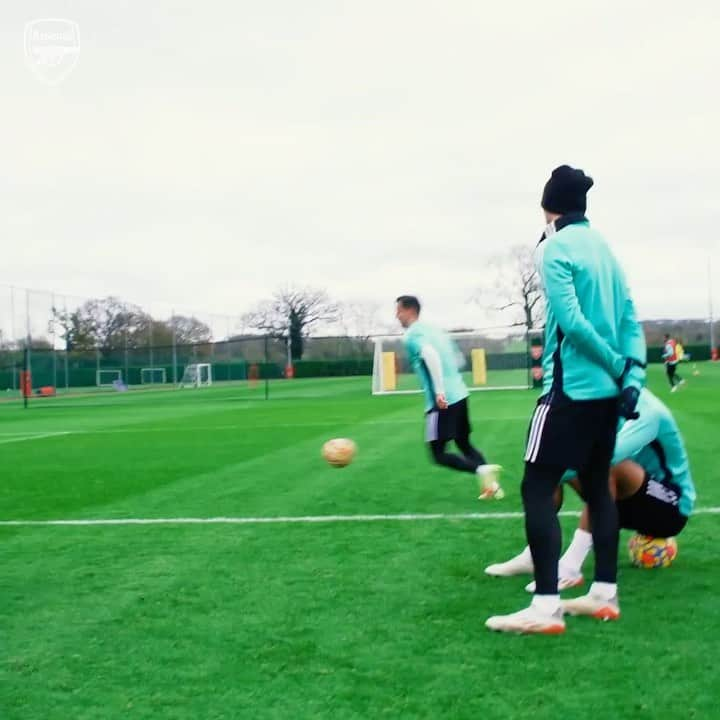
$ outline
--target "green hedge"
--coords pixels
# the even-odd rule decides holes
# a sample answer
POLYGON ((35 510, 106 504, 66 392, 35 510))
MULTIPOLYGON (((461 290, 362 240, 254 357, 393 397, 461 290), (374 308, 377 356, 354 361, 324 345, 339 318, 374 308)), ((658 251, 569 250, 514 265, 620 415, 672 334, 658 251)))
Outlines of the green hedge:
POLYGON ((294 366, 295 377, 300 378, 328 377, 372 375, 372 359, 345 359, 347 360, 297 361, 294 366))
MULTIPOLYGON (((686 355, 690 355, 690 361, 705 361, 711 359, 710 349, 708 345, 684 345, 684 351, 686 355)), ((648 363, 658 363, 662 362, 662 357, 663 347, 649 347, 647 351, 648 363)))
MULTIPOLYGON (((361 376, 371 375, 373 362, 371 357, 331 360, 302 360, 295 363, 295 377, 303 378, 361 376)), ((96 364, 90 359, 72 358, 68 364, 68 381, 70 387, 93 387, 96 383, 96 364)), ((55 369, 51 354, 35 353, 32 357, 33 386, 54 385, 55 369)), ((214 380, 218 382, 244 380, 248 378, 250 365, 244 361, 212 363, 214 380)), ((525 353, 488 353, 487 358, 488 370, 519 369, 527 367, 528 359, 525 353)), ((285 368, 281 362, 256 363, 259 380, 284 378, 285 368)), ((705 361, 710 359, 710 349, 703 345, 687 345, 684 351, 691 356, 691 361, 705 361)), ((116 365, 111 369, 120 369, 126 382, 131 385, 141 385, 141 367, 129 367, 127 378, 123 365, 116 365)), ((13 373, 9 362, 0 369, 0 392, 13 388, 13 373)), ((65 359, 59 356, 57 360, 57 385, 65 387, 65 359)), ((661 363, 662 347, 649 347, 647 360, 651 363, 661 363)), ((155 365, 164 368, 168 385, 174 381, 172 364, 155 365)), ((177 381, 182 378, 185 365, 177 364, 177 381)))

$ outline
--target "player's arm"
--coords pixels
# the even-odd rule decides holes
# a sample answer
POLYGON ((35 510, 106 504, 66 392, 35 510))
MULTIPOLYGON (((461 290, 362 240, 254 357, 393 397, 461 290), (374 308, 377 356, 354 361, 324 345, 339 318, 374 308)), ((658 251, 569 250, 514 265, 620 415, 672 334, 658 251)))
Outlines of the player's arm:
POLYGON ((666 359, 672 356, 673 354, 673 350, 671 344, 670 345, 669 343, 664 345, 664 349, 662 355, 662 359, 666 359))
POLYGON ((559 243, 553 243, 546 247, 543 258, 543 271, 547 300, 563 333, 578 350, 602 367, 614 378, 621 378, 625 365, 625 359, 610 347, 583 314, 573 283, 573 263, 564 253, 559 243))
POLYGON ((643 330, 637 318, 633 302, 628 292, 619 329, 620 349, 623 356, 632 362, 626 364, 626 370, 622 379, 622 388, 633 387, 640 389, 645 385, 646 376, 647 349, 643 330))
POLYGON ((445 409, 447 405, 440 355, 432 345, 428 343, 424 343, 420 349, 420 355, 427 369, 430 376, 437 404, 440 409, 445 409))

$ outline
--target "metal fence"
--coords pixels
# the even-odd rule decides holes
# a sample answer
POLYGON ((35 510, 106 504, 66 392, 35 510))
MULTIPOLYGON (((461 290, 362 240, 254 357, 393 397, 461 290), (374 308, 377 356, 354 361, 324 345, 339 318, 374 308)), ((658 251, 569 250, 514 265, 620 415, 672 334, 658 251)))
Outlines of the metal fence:
MULTIPOLYGON (((115 377, 128 386, 180 384, 188 364, 211 363, 213 382, 244 381, 250 379, 279 379, 290 375, 300 378, 360 375, 372 375, 373 341, 368 338, 331 337, 305 339, 305 350, 302 359, 289 363, 287 344, 283 339, 264 336, 250 336, 218 342, 185 345, 132 348, 128 347, 70 351, 50 348, 29 348, 28 369, 31 374, 33 388, 54 388, 59 392, 80 388, 108 386, 115 377), (293 371, 287 372, 290 363, 293 371)), ((20 373, 24 370, 24 348, 0 349, 0 391, 20 390, 20 373)))
MULTIPOLYGON (((356 376, 372 376, 375 342, 373 337, 330 336, 305 338, 302 359, 290 360, 287 343, 284 339, 257 335, 210 343, 168 346, 101 348, 90 350, 71 350, 29 347, 28 366, 34 389, 47 388, 48 392, 66 392, 74 389, 105 388, 116 379, 126 386, 180 385, 187 365, 209 362, 212 367, 212 382, 241 382, 251 380, 356 376)), ((478 332, 472 347, 481 346, 487 350, 488 369, 527 371, 531 363, 527 349, 527 339, 520 329, 509 327, 506 332, 496 328, 484 335, 478 332)), ((24 348, 0 349, 0 392, 19 391, 25 359, 24 348)), ((465 352, 461 338, 459 345, 461 351, 465 352)))
MULTIPOLYGON (((116 336, 110 347, 94 347, 90 349, 67 349, 68 342, 57 322, 57 313, 70 313, 84 306, 88 299, 54 293, 0 285, 0 392, 19 391, 24 348, 29 346, 29 368, 34 388, 47 387, 62 392, 77 388, 95 388, 114 376, 128 386, 179 384, 188 365, 195 363, 211 363, 213 382, 237 382, 252 379, 277 379, 286 377, 289 363, 295 378, 372 375, 374 343, 373 337, 330 336, 305 338, 302 359, 290 363, 287 344, 283 339, 244 334, 240 316, 201 313, 155 304, 142 310, 155 321, 168 324, 174 316, 183 315, 197 319, 206 328, 207 342, 179 343, 173 333, 169 342, 158 343, 151 331, 141 337, 116 336)), ((531 344, 542 344, 540 340, 530 343, 521 327, 478 329, 473 334, 486 351, 489 370, 531 371, 539 362, 529 352, 531 344)), ((696 360, 709 359, 711 339, 720 337, 720 332, 705 320, 657 321, 644 323, 649 343, 648 359, 652 362, 660 361, 659 338, 664 331, 684 341, 686 350, 696 360)))

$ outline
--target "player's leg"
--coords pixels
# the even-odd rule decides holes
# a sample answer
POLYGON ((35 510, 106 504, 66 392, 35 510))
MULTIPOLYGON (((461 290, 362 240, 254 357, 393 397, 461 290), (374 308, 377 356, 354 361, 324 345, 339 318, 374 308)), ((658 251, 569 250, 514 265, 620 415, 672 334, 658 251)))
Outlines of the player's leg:
POLYGON ((674 376, 675 368, 672 364, 668 362, 665 367, 666 367, 666 374, 671 388, 673 388, 675 383, 674 382, 674 376))
MULTIPOLYGON (((560 591, 583 584, 582 567, 593 546, 590 517, 588 505, 584 503, 580 519, 570 544, 560 559, 558 573, 559 577, 558 586, 560 591)), ((618 502, 619 522, 621 527, 635 529, 632 523, 623 522, 623 504, 619 502, 636 494, 642 486, 645 476, 644 468, 633 461, 624 461, 611 467, 609 475, 609 488, 611 497, 618 502)), ((584 501, 582 488, 577 478, 568 483, 584 501)), ((492 568, 496 571, 488 573, 499 575, 515 558, 507 563, 490 566, 486 572, 492 568)), ((528 592, 534 592, 534 582, 525 587, 528 592)))
MULTIPOLYGON (((504 562, 496 563, 490 565, 485 568, 485 573, 494 577, 504 577, 528 574, 533 574, 534 568, 531 551, 529 545, 526 545, 524 549, 517 555, 504 562)), ((561 485, 556 490, 554 500, 555 507, 557 512, 562 506, 564 493, 561 485)), ((534 581, 526 588, 530 592, 534 592, 535 585, 534 581), (532 589, 529 589, 531 584, 532 589)))
POLYGON ((472 445, 470 437, 472 430, 470 423, 467 399, 458 403, 458 411, 456 420, 455 435, 455 443, 460 451, 466 458, 475 462, 479 465, 483 465, 487 464, 487 460, 482 452, 472 445))
POLYGON ((566 468, 586 466, 597 436, 596 421, 597 410, 595 404, 589 402, 577 403, 561 393, 553 393, 542 397, 538 402, 529 427, 525 458, 525 469, 522 488, 526 533, 533 560, 536 590, 529 607, 512 614, 492 616, 485 623, 489 629, 507 632, 540 633, 564 633, 565 627, 558 589, 558 564, 560 556, 561 532, 554 501, 555 494, 566 468))
POLYGON ((574 614, 585 614, 606 620, 619 618, 620 613, 617 597, 617 563, 619 536, 618 511, 609 488, 610 463, 614 447, 617 422, 617 410, 613 403, 608 402, 604 410, 598 415, 597 422, 604 432, 599 432, 586 466, 579 474, 580 485, 587 503, 592 533, 592 540, 595 553, 595 578, 588 595, 563 603, 564 611, 574 614))
POLYGON ((454 413, 454 440, 457 447, 465 458, 476 464, 476 470, 479 479, 480 491, 479 499, 483 500, 490 499, 502 499, 504 493, 500 485, 499 476, 502 469, 500 465, 488 463, 483 453, 476 449, 470 441, 471 429, 467 398, 451 406, 454 413))
POLYGON ((675 372, 674 374, 676 385, 681 385, 685 384, 685 381, 680 375, 677 371, 678 369, 679 363, 675 363, 675 372))
POLYGON ((438 465, 460 471, 475 474, 478 466, 475 462, 469 460, 462 456, 447 452, 446 449, 448 440, 431 440, 428 444, 433 461, 438 465))
POLYGON ((557 588, 557 572, 561 538, 559 523, 553 500, 555 490, 559 484, 563 473, 563 467, 526 462, 522 493, 526 519, 526 532, 533 561, 537 590, 529 607, 511 614, 489 617, 485 625, 492 630, 507 632, 558 634, 566 631, 557 588))
POLYGON ((526 533, 533 560, 537 595, 557 596, 558 574, 558 564, 561 547, 561 532, 554 499, 564 471, 561 466, 541 465, 527 462, 521 489, 525 514, 525 523, 526 533))
POLYGON ((628 460, 623 469, 623 481, 627 486, 626 492, 617 502, 620 526, 653 537, 674 537, 682 531, 688 520, 679 510, 680 488, 672 482, 658 480, 648 474, 642 467, 628 460))
MULTIPOLYGON (((588 511, 585 505, 579 526, 576 530, 570 544, 565 552, 560 558, 558 565, 558 592, 580 586, 585 582, 582 572, 582 566, 587 556, 592 549, 592 538, 589 528, 589 519, 583 520, 588 511), (583 526, 586 521, 587 527, 583 526)), ((579 482, 576 478, 566 484, 574 488, 582 498, 579 482)), ((536 589, 536 584, 533 580, 525 588, 528 593, 534 593, 536 589)), ((562 498, 562 485, 558 490, 562 498)), ((559 510, 561 502, 556 504, 559 510)))
POLYGON ((456 445, 460 451, 466 458, 475 462, 479 465, 487 464, 487 461, 483 453, 473 446, 468 435, 463 437, 457 437, 455 440, 456 445))
POLYGON ((583 565, 593 546, 590 518, 588 506, 585 500, 579 479, 576 478, 569 483, 584 502, 577 528, 568 547, 561 557, 559 563, 559 583, 561 589, 580 585, 583 581, 582 570, 583 565))
POLYGON ((452 406, 456 413, 454 427, 454 441, 460 451, 466 458, 475 462, 479 465, 483 465, 487 464, 487 460, 483 454, 471 444, 470 437, 472 429, 470 424, 468 403, 466 398, 457 403, 452 406))
POLYGON ((505 496, 500 483, 500 474, 502 470, 502 465, 488 463, 484 455, 478 451, 470 444, 469 438, 456 438, 455 442, 465 458, 475 464, 478 477, 479 487, 479 500, 496 499, 501 499, 505 496))
POLYGON ((458 404, 454 404, 442 410, 434 410, 426 414, 426 439, 433 461, 438 465, 463 472, 476 473, 478 464, 464 457, 447 451, 447 445, 456 435, 458 404))
MULTIPOLYGON (((590 517, 588 506, 584 504, 580 519, 572 540, 566 551, 561 557, 559 566, 560 588, 569 587, 569 581, 574 578, 582 577, 582 567, 593 546, 590 517)), ((609 488, 611 496, 617 501, 625 499, 635 494, 641 487, 643 483, 645 472, 641 466, 632 461, 624 461, 611 467, 609 477, 609 488)), ((583 495, 579 481, 575 479, 569 483, 582 499, 583 495)), ((625 528, 620 517, 620 526, 625 528)))
POLYGON ((642 466, 631 460, 625 460, 613 466, 610 473, 610 487, 611 493, 617 501, 622 501, 636 494, 641 488, 645 480, 646 471, 642 466))

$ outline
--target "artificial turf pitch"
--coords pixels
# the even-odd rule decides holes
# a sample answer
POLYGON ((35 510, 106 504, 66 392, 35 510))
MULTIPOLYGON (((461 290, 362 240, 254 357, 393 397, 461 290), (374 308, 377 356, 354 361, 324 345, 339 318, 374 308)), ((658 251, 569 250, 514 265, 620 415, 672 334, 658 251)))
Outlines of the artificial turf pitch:
MULTIPOLYGON (((379 519, 238 524, 0 525, 0 719, 5 720, 311 718, 578 718, 717 718, 719 616, 717 555, 718 514, 695 515, 679 539, 679 557, 669 570, 633 570, 621 550, 620 578, 622 617, 616 624, 571 617, 564 637, 522 637, 489 633, 483 625, 487 615, 513 611, 527 603, 526 578, 492 579, 482 573, 488 563, 506 559, 524 546, 522 521, 518 516, 463 519, 379 519)), ((172 392, 134 392, 34 401, 26 412, 15 402, 0 404, 1 520, 256 518, 420 514, 517 513, 523 442, 535 396, 532 391, 474 393, 470 400, 475 439, 492 461, 504 464, 506 499, 489 505, 478 502, 474 478, 430 466, 423 446, 421 401, 418 396, 370 397, 369 378, 277 381, 265 402, 262 387, 230 386, 172 392), (318 455, 323 441, 333 436, 351 436, 360 446, 355 464, 341 471, 325 466, 318 455)), ((720 507, 720 472, 715 458, 720 402, 720 367, 704 364, 681 392, 670 395, 659 367, 652 368, 650 384, 675 412, 689 449, 701 509, 720 507)), ((576 518, 563 517, 564 537, 568 541, 576 518)))

